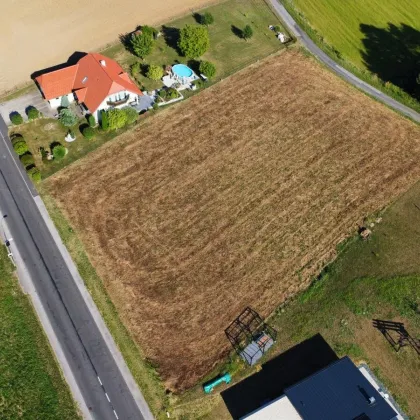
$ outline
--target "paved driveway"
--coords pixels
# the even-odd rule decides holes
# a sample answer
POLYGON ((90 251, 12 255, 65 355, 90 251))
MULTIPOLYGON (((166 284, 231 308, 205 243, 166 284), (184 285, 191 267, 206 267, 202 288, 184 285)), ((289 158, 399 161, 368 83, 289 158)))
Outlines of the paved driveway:
POLYGON ((0 103, 0 114, 3 118, 7 125, 11 124, 9 117, 10 113, 14 111, 18 112, 22 115, 25 120, 27 119, 26 110, 27 106, 34 106, 45 115, 51 117, 56 113, 42 97, 40 92, 36 91, 19 97, 6 102, 0 103))

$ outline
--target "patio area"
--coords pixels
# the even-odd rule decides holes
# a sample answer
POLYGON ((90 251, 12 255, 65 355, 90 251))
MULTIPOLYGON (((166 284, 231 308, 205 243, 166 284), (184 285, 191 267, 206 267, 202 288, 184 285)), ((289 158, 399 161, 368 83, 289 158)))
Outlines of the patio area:
POLYGON ((143 95, 138 97, 138 100, 136 104, 130 104, 131 107, 135 109, 139 112, 147 110, 151 107, 152 107, 156 99, 152 96, 146 95, 145 91, 143 95))
POLYGON ((2 103, 0 105, 0 114, 3 118, 7 125, 10 125, 11 123, 9 116, 11 112, 19 112, 22 116, 25 121, 27 120, 26 109, 31 106, 35 107, 47 117, 52 117, 56 114, 56 110, 52 109, 46 101, 42 97, 40 92, 36 91, 2 103))

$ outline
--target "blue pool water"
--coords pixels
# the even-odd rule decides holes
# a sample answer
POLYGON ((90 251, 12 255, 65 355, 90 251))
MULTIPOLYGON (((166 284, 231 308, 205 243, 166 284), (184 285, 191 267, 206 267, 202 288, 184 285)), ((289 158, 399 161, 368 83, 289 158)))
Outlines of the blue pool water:
POLYGON ((193 71, 187 66, 183 64, 177 64, 172 67, 172 72, 180 77, 191 77, 193 73, 193 71))

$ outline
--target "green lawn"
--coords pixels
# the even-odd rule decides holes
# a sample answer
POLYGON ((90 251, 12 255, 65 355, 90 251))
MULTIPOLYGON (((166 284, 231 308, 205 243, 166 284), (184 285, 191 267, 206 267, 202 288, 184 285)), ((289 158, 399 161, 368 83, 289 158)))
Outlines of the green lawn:
POLYGON ((290 12, 316 43, 348 69, 375 86, 381 89, 398 100, 420 111, 420 85, 415 81, 420 72, 420 2, 408 0, 281 0, 290 12))
MULTIPOLYGON (((203 59, 213 62, 217 68, 217 79, 223 78, 236 71, 283 48, 282 44, 278 41, 273 32, 268 29, 269 25, 281 25, 278 20, 263 0, 231 0, 205 9, 214 16, 214 24, 209 26, 210 44, 210 50, 204 54, 203 59), (247 42, 236 35, 232 26, 242 29, 249 23, 254 31, 254 36, 247 42)), ((178 51, 174 48, 179 31, 185 24, 198 24, 192 14, 164 25, 160 29, 163 35, 157 40, 153 53, 144 59, 144 64, 170 65, 177 62, 188 63, 187 58, 179 56, 178 51)), ((106 49, 103 54, 117 60, 127 70, 135 61, 140 60, 128 52, 120 43, 106 49)), ((141 75, 138 81, 147 89, 156 88, 162 86, 162 82, 154 82, 141 75)), ((140 22, 144 25, 149 22, 140 22)))
POLYGON ((3 246, 0 250, 0 394, 0 416, 1 420, 12 419, 40 419, 73 420, 79 417, 73 400, 56 362, 43 331, 37 319, 28 297, 23 294, 3 246))
POLYGON ((34 158, 36 166, 40 169, 43 178, 45 178, 78 159, 84 156, 89 152, 95 149, 109 140, 114 138, 122 132, 122 130, 104 132, 97 128, 95 138, 89 140, 83 137, 79 128, 87 124, 86 119, 82 119, 73 129, 77 140, 68 144, 64 139, 69 129, 61 125, 58 120, 47 118, 41 118, 23 124, 19 126, 10 127, 10 135, 17 133, 22 135, 27 142, 30 151, 34 158), (68 149, 67 155, 61 160, 54 159, 50 161, 41 158, 40 147, 50 151, 50 145, 57 142, 60 143, 68 149))
POLYGON ((409 0, 354 0, 350 1, 334 0, 292 0, 296 8, 304 14, 312 26, 323 36, 325 41, 335 47, 344 57, 358 66, 363 67, 363 60, 361 52, 365 50, 362 40, 367 35, 361 30, 360 25, 369 25, 379 28, 386 29, 389 22, 398 26, 403 23, 420 31, 420 2, 409 0))
MULTIPOLYGON (((355 362, 365 361, 386 386, 404 410, 413 418, 420 413, 420 402, 418 398, 418 380, 420 373, 420 359, 413 349, 406 347, 396 353, 381 334, 372 327, 372 318, 404 322, 407 329, 413 337, 420 338, 420 234, 420 183, 418 183, 394 203, 383 215, 382 221, 374 226, 372 235, 366 242, 354 236, 341 246, 338 258, 322 272, 307 290, 275 312, 268 322, 278 331, 278 342, 266 358, 271 358, 319 332, 339 356, 349 355, 355 362)), ((173 414, 188 420, 205 416, 209 419, 224 419, 229 417, 221 397, 217 393, 210 397, 205 397, 202 388, 198 386, 180 398, 173 398, 173 414)), ((234 355, 229 362, 215 370, 207 379, 225 371, 232 372, 235 382, 256 370, 246 367, 234 355)))

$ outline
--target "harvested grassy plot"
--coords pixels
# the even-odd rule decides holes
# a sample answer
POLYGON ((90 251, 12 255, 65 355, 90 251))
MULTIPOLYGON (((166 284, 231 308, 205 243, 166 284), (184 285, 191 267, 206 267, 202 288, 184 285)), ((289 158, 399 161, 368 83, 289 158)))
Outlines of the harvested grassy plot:
POLYGON ((13 268, 5 252, 5 248, 1 246, 0 253, 0 386, 0 419, 13 419, 22 418, 26 419, 71 420, 79 418, 73 401, 68 388, 60 372, 44 334, 27 297, 23 294, 13 273, 13 268))
MULTIPOLYGON (((348 241, 338 258, 326 268, 310 287, 276 313, 270 320, 270 324, 276 328, 281 338, 269 354, 269 359, 319 332, 340 357, 348 354, 356 363, 364 360, 388 388, 405 412, 413 418, 420 412, 420 402, 417 396, 418 380, 420 369, 420 358, 412 348, 404 347, 397 354, 378 330, 373 328, 372 319, 394 320, 404 323, 407 330, 413 337, 420 337, 420 319, 419 315, 420 289, 420 261, 418 257, 420 250, 419 232, 416 228, 420 222, 420 212, 416 206, 420 204, 420 182, 400 197, 382 216, 382 221, 374 226, 372 235, 367 242, 355 237, 348 241)), ((171 413, 172 417, 190 419, 202 417, 221 420, 231 418, 220 395, 204 398, 202 390, 197 387, 184 395, 175 404, 171 413)), ((252 373, 253 369, 238 365, 235 358, 228 369, 236 378, 252 373)), ((377 217, 370 217, 371 222, 377 217)))
POLYGON ((312 275, 334 256, 336 245, 357 226, 363 216, 387 204, 419 178, 420 128, 349 87, 310 59, 295 51, 289 51, 250 67, 174 108, 168 109, 145 121, 143 125, 50 178, 45 184, 81 237, 92 261, 125 323, 150 360, 154 361, 169 388, 180 390, 192 385, 230 351, 223 329, 248 304, 266 316, 287 297, 307 286, 312 275))
MULTIPOLYGON (((216 78, 223 78, 244 67, 277 51, 283 47, 272 31, 268 29, 269 24, 282 26, 278 19, 269 8, 264 0, 230 0, 205 9, 214 16, 214 23, 208 27, 210 39, 210 49, 200 58, 209 61, 215 64, 217 71, 216 78), (248 42, 238 36, 238 31, 242 30, 248 24, 252 26, 254 35, 248 42)), ((152 53, 141 62, 147 69, 147 64, 151 64, 163 66, 178 62, 189 63, 188 59, 179 55, 177 44, 179 36, 179 30, 187 24, 197 25, 196 19, 192 13, 182 18, 171 22, 159 28, 163 34, 157 41, 152 53)), ((131 64, 140 60, 126 50, 122 44, 118 44, 111 47, 101 53, 115 59, 128 71, 131 64)), ((161 87, 163 82, 148 79, 144 74, 139 74, 138 81, 148 90, 161 87)), ((198 67, 194 60, 189 64, 194 68, 198 67)), ((148 25, 146 21, 140 23, 148 25)))

